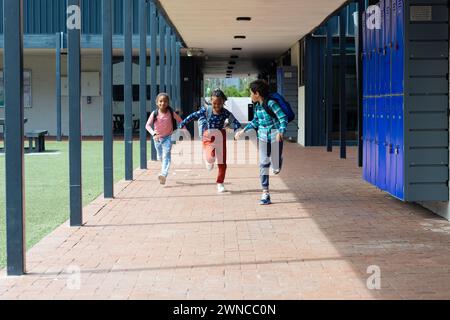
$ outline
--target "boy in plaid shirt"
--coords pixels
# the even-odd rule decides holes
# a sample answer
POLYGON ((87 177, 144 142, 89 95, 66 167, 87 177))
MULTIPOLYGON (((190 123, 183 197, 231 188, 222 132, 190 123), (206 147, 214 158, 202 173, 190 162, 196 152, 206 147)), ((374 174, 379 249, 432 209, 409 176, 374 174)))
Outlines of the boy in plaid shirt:
POLYGON ((250 130, 257 130, 258 134, 259 147, 260 175, 261 184, 263 192, 260 202, 261 206, 271 204, 269 189, 269 169, 271 165, 274 174, 278 174, 281 170, 282 162, 283 138, 288 124, 287 117, 278 104, 272 100, 268 100, 269 94, 269 85, 263 80, 256 80, 250 84, 250 93, 252 101, 254 104, 254 119, 242 130, 236 133, 235 139, 239 139, 242 134, 250 130))

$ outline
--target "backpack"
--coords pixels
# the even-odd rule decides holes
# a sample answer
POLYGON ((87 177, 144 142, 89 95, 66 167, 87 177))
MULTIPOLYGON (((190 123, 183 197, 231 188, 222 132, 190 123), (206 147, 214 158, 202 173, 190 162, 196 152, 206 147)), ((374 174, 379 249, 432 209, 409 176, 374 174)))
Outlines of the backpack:
MULTIPOLYGON (((212 115, 212 108, 211 106, 207 106, 206 108, 205 106, 206 111, 205 114, 206 116, 207 130, 209 130, 209 121, 212 115)), ((203 130, 203 123, 204 122, 198 121, 198 130, 200 138, 204 137, 203 136, 204 131, 203 130)))
MULTIPOLYGON (((170 107, 168 107, 168 111, 170 112, 172 119, 173 131, 175 132, 178 128, 177 122, 175 118, 173 109, 170 107)), ((158 109, 157 108, 154 112, 154 122, 158 121, 157 120, 158 113, 158 109)))
MULTIPOLYGON (((273 93, 269 95, 268 100, 270 100, 274 101, 281 107, 282 111, 286 114, 288 123, 292 122, 295 118, 295 114, 292 109, 291 106, 281 94, 277 93, 273 93)), ((263 103, 263 107, 268 114, 273 118, 277 120, 278 120, 278 118, 274 112, 268 105, 264 104, 263 103)))

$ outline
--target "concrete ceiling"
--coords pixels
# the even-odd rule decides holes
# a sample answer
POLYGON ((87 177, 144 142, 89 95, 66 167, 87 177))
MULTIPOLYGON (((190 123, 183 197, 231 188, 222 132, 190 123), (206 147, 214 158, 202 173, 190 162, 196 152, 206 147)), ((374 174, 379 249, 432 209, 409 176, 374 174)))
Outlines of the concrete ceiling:
POLYGON ((230 55, 235 54, 239 56, 233 74, 244 74, 258 72, 256 62, 260 63, 280 56, 306 34, 313 30, 317 26, 331 13, 343 4, 345 0, 278 0, 274 1, 266 0, 159 0, 162 6, 189 48, 201 48, 207 57, 204 73, 225 75, 230 55), (237 21, 235 17, 246 16, 252 17, 252 21, 237 21), (247 39, 234 39, 234 35, 245 35, 247 39), (241 47, 243 51, 232 51, 232 47, 241 47))

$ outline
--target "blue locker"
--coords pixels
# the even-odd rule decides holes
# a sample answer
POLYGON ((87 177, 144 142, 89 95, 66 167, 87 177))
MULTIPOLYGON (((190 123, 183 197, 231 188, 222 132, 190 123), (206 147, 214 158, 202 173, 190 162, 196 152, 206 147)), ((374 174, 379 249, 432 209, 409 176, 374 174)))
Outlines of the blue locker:
POLYGON ((368 105, 368 181, 373 184, 372 174, 373 176, 373 159, 374 161, 373 152, 373 104, 374 88, 373 73, 374 69, 373 38, 373 33, 371 29, 368 29, 368 43, 369 63, 368 86, 369 90, 368 105))
POLYGON ((396 99, 394 95, 396 91, 395 88, 397 80, 396 76, 397 58, 397 37, 396 30, 397 32, 396 24, 397 0, 391 0, 390 23, 391 21, 390 30, 390 47, 391 51, 390 55, 391 59, 390 100, 389 112, 390 118, 388 151, 389 153, 389 165, 387 191, 391 194, 395 194, 396 182, 396 170, 397 164, 396 160, 395 145, 397 130, 397 120, 396 99))
POLYGON ((403 98, 404 90, 404 9, 403 0, 397 0, 397 30, 398 52, 398 66, 397 70, 400 80, 398 84, 399 96, 397 106, 397 123, 396 146, 397 163, 396 174, 396 183, 395 196, 400 199, 404 199, 404 133, 404 125, 403 121, 404 109, 404 96, 403 98))
POLYGON ((385 0, 385 16, 384 23, 385 45, 385 64, 384 66, 385 74, 385 140, 384 151, 386 163, 385 164, 385 186, 384 190, 389 192, 389 187, 391 183, 391 156, 392 156, 390 147, 391 139, 391 74, 392 62, 391 64, 392 45, 391 24, 392 26, 391 15, 391 0, 385 0))
POLYGON ((380 79, 379 80, 379 104, 377 107, 378 114, 379 116, 377 120, 379 124, 378 127, 378 155, 377 178, 377 184, 380 189, 385 190, 385 183, 386 173, 385 169, 386 165, 385 144, 386 129, 385 122, 385 62, 386 64, 385 57, 385 1, 381 0, 379 6, 380 4, 381 18, 381 30, 379 30, 379 59, 380 63, 379 68, 380 79))
POLYGON ((380 49, 381 44, 380 41, 380 37, 381 33, 379 29, 374 29, 375 39, 374 53, 375 61, 375 72, 374 76, 375 86, 375 98, 374 111, 375 115, 374 122, 375 120, 374 127, 374 164, 375 162, 374 171, 374 185, 378 187, 380 186, 379 177, 380 160, 379 153, 379 145, 381 129, 380 125, 381 109, 381 96, 380 87, 381 79, 380 64, 381 60, 380 49))
POLYGON ((377 89, 377 81, 378 77, 377 72, 378 71, 377 64, 378 57, 377 52, 377 46, 376 37, 377 33, 375 29, 370 31, 371 37, 372 61, 372 74, 371 78, 372 88, 371 111, 371 171, 370 175, 372 184, 376 185, 376 131, 376 106, 378 90, 377 89))

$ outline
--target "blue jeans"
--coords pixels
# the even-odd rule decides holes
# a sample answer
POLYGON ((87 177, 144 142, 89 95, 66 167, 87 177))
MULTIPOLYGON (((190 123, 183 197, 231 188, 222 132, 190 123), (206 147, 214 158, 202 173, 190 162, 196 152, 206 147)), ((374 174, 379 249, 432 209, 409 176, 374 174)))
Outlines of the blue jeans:
POLYGON ((283 149, 283 141, 279 142, 276 141, 270 142, 259 140, 259 151, 260 173, 260 177, 261 185, 263 190, 269 190, 269 169, 271 166, 273 170, 281 170, 282 166, 283 159, 282 155, 283 149))
POLYGON ((168 136, 163 138, 159 141, 153 141, 155 142, 155 146, 157 153, 157 157, 158 161, 162 161, 161 175, 167 177, 171 161, 171 154, 172 144, 171 137, 170 135, 168 136))

